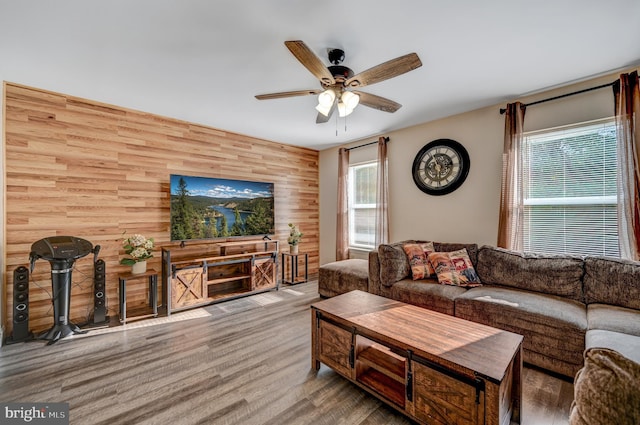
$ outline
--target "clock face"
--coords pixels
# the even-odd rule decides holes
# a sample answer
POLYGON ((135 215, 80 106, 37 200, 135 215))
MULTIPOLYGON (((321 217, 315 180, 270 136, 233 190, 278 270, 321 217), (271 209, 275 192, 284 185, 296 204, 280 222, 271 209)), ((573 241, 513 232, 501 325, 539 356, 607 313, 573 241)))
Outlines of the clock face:
POLYGON ((419 189, 428 194, 435 195, 444 195, 452 192, 461 186, 465 180, 468 174, 470 166, 470 160, 467 150, 459 143, 450 139, 439 139, 425 145, 418 153, 414 160, 412 169, 413 177, 415 183, 419 189))

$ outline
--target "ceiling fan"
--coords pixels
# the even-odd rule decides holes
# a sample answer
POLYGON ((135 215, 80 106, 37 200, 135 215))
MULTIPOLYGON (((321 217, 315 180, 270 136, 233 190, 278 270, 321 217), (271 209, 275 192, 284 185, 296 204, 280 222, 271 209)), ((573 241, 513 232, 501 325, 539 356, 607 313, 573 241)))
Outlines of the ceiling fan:
POLYGON ((337 108, 340 117, 349 115, 358 104, 386 112, 392 113, 398 110, 402 105, 396 102, 379 96, 353 89, 380 82, 401 75, 423 65, 415 52, 388 61, 356 74, 350 68, 340 65, 344 59, 344 51, 340 49, 329 49, 328 54, 329 61, 334 65, 326 67, 323 63, 303 41, 285 41, 285 45, 291 52, 320 82, 322 89, 314 89, 293 91, 256 95, 257 99, 262 100, 309 95, 318 95, 319 104, 315 107, 318 111, 316 123, 326 123, 337 108))

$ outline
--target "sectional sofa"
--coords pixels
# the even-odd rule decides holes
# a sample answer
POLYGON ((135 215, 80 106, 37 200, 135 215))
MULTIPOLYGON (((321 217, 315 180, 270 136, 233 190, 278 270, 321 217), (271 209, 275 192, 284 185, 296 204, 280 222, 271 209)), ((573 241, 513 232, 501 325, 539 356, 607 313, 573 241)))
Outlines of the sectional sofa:
POLYGON ((481 286, 473 287, 440 284, 435 277, 414 280, 404 245, 421 241, 404 241, 381 246, 368 254, 368 288, 369 292, 524 335, 523 351, 525 362, 572 378, 584 363, 583 354, 586 348, 602 347, 611 349, 640 364, 640 263, 604 257, 588 257, 548 255, 518 252, 470 243, 465 244, 432 242, 436 252, 453 252, 465 248, 481 282, 481 286))

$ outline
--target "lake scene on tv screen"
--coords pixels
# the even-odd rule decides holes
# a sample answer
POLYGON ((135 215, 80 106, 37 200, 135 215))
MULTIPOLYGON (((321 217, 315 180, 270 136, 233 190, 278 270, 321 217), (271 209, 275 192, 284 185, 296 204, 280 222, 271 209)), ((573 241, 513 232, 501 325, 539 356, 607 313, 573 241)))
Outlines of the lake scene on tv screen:
POLYGON ((274 183, 256 182, 228 179, 172 175, 170 179, 171 205, 171 240, 182 240, 262 235, 272 234, 274 229, 274 183))

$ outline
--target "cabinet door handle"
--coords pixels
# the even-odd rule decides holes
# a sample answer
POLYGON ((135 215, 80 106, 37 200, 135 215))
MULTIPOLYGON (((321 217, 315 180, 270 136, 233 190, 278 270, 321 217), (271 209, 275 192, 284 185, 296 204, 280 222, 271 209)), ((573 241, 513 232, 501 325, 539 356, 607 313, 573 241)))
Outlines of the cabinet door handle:
POLYGON ((173 265, 171 266, 172 270, 172 278, 174 278, 176 277, 176 273, 179 271, 197 268, 202 268, 202 265, 198 264, 196 265, 191 265, 180 267, 173 265))
POLYGON ((410 370, 407 374, 406 391, 406 397, 409 402, 413 402, 413 375, 411 371, 410 370))
POLYGON ((349 359, 350 367, 353 369, 355 366, 355 352, 356 338, 357 330, 355 326, 351 328, 351 346, 349 355, 349 359))
POLYGON ((407 365, 408 369, 407 372, 406 393, 406 397, 409 402, 413 402, 413 374, 412 370, 413 354, 413 350, 407 350, 407 365))
POLYGON ((349 363, 351 368, 353 369, 355 364, 355 349, 354 345, 351 345, 349 355, 349 363))

